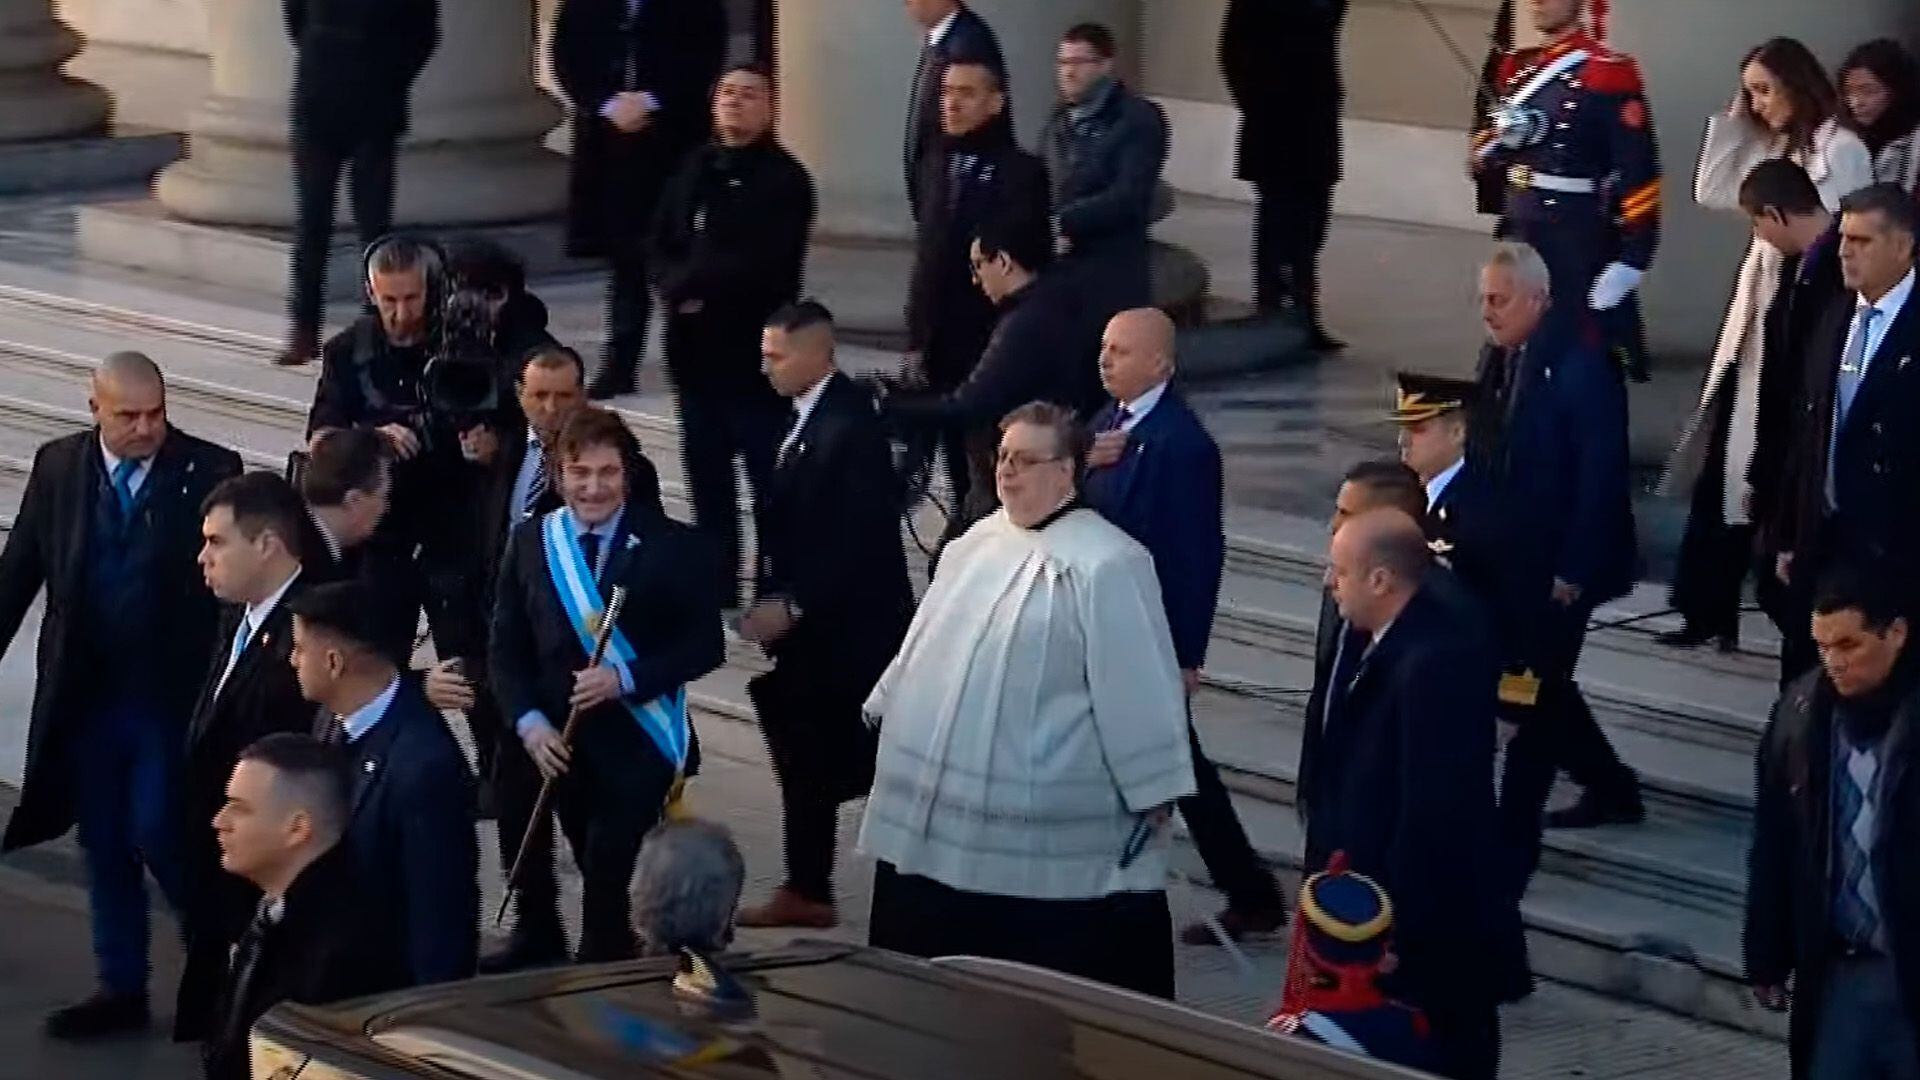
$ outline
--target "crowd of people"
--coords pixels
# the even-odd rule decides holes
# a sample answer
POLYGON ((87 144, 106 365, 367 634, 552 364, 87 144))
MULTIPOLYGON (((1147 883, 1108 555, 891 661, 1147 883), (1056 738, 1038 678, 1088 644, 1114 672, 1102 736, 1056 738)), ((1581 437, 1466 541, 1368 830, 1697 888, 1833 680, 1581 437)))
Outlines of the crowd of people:
MULTIPOLYGON (((1033 154, 1014 140, 1008 74, 991 27, 957 0, 905 0, 925 36, 908 103, 902 174, 916 226, 900 376, 858 380, 839 369, 832 313, 801 295, 816 200, 808 170, 777 142, 769 69, 725 60, 726 23, 707 0, 561 4, 553 60, 574 121, 572 246, 611 263, 606 342, 598 370, 554 338, 515 258, 487 243, 385 234, 407 88, 433 48, 433 4, 421 2, 378 53, 339 54, 344 10, 290 5, 302 222, 286 362, 322 364, 304 446, 282 478, 169 424, 163 373, 138 352, 106 357, 89 386, 94 427, 41 448, 0 563, 0 639, 9 642, 45 590, 25 784, 4 845, 44 843, 76 826, 87 858, 99 991, 48 1018, 49 1034, 78 1040, 148 1025, 148 873, 179 917, 187 948, 174 1034, 204 1041, 209 1077, 245 1076, 245 1033, 265 1008, 523 968, 727 946, 733 927, 833 928, 839 807, 866 798, 858 845, 876 860, 869 942, 907 954, 1000 956, 1171 999, 1176 939, 1204 947, 1280 930, 1289 906, 1252 847, 1192 722, 1225 565, 1223 457, 1177 385, 1177 328, 1154 304, 1148 228, 1164 208, 1168 121, 1117 76, 1114 32, 1087 22, 1059 38, 1056 101, 1033 154), (783 883, 743 908, 741 855, 717 826, 680 819, 701 756, 687 686, 726 662, 728 632, 773 661, 748 687, 782 798, 783 883), (620 415, 589 403, 633 390, 653 304, 661 305, 692 524, 668 514, 658 471, 620 415), (352 164, 366 310, 323 342, 317 301, 336 178, 352 164), (1175 930, 1166 898, 1171 815, 1177 810, 1227 902, 1218 916, 1175 930), (503 948, 482 956, 477 817, 494 817, 515 920, 503 948), (923 497, 947 514, 917 599, 901 523, 923 497), (584 878, 577 941, 563 929, 553 847, 556 828, 584 878), (745 466, 756 559, 746 565, 735 463, 745 466), (463 754, 449 716, 464 716, 476 761, 463 754), (414 667, 423 615, 435 659, 414 667)), ((1478 286, 1487 343, 1473 380, 1404 371, 1391 410, 1402 454, 1352 468, 1338 491, 1296 784, 1306 871, 1277 1031, 1467 1079, 1498 1074, 1501 1008, 1532 989, 1519 907, 1540 859, 1542 830, 1640 822, 1640 783, 1597 725, 1575 678, 1591 617, 1637 578, 1626 390, 1647 363, 1635 294, 1655 255, 1661 193, 1650 110, 1634 61, 1605 45, 1603 2, 1532 0, 1542 44, 1496 55, 1470 167, 1503 216, 1478 286), (1583 789, 1576 804, 1545 812, 1560 772, 1583 789)), ((1747 916, 1747 967, 1762 1006, 1791 1010, 1796 1076, 1919 1074, 1909 919, 1907 736, 1920 695, 1906 647, 1920 530, 1914 277, 1920 93, 1911 57, 1888 41, 1856 49, 1832 83, 1805 47, 1779 38, 1747 56, 1733 106, 1709 121, 1694 192, 1701 204, 1745 213, 1754 232, 1699 408, 1666 479, 1693 507, 1673 600, 1687 620, 1668 645, 1732 641, 1749 568, 1783 636, 1780 700, 1761 749, 1747 916)), ((1340 4, 1232 2, 1221 61, 1244 120, 1239 172, 1256 186, 1256 301, 1330 351, 1316 284, 1338 165, 1340 4), (1314 119, 1303 157, 1282 148, 1301 102, 1314 119)))

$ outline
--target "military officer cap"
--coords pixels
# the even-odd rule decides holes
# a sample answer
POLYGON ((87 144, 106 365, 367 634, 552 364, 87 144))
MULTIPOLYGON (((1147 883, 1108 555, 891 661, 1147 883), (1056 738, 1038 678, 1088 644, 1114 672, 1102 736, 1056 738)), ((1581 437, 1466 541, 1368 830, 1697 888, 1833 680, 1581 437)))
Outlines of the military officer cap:
POLYGON ((1417 424, 1463 408, 1470 404, 1478 386, 1473 381, 1409 372, 1399 372, 1396 376, 1398 386, 1395 404, 1389 419, 1402 424, 1417 424))

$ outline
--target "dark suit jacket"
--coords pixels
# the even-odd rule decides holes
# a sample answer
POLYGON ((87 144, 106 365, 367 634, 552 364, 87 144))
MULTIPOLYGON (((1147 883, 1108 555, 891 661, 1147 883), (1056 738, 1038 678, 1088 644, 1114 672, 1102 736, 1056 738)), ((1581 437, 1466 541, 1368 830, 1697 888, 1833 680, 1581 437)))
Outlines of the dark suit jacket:
POLYGON ((887 440, 867 393, 836 371, 775 471, 765 496, 762 568, 756 597, 789 599, 801 612, 791 632, 767 648, 775 669, 752 680, 751 691, 779 776, 804 778, 849 799, 864 794, 871 781, 874 735, 861 716, 861 705, 898 649, 912 616, 914 600, 901 538, 902 493, 887 440))
MULTIPOLYGON (((1333 671, 1344 636, 1347 650, 1364 650, 1367 636, 1347 625, 1329 591, 1323 590, 1317 622, 1313 680, 1302 716, 1302 741, 1296 772, 1295 813, 1303 822, 1310 819, 1319 784, 1328 700, 1333 691, 1333 671)), ((1308 862, 1318 862, 1331 853, 1308 850, 1308 862)))
MULTIPOLYGON (((600 583, 603 601, 616 583, 626 586, 629 594, 618 626, 637 654, 632 702, 647 702, 717 669, 726 659, 721 619, 722 599, 716 594, 713 551, 692 529, 668 518, 658 504, 637 496, 629 499, 614 549, 607 559, 600 583)), ((539 518, 516 527, 496 588, 489 668, 493 689, 507 725, 513 725, 528 712, 539 710, 556 729, 565 723, 574 673, 587 667, 589 657, 567 619, 547 570, 539 518)), ((583 732, 598 723, 634 723, 619 705, 609 702, 579 718, 583 732)))
POLYGON ((1339 36, 1348 6, 1347 0, 1291 0, 1285 4, 1264 0, 1231 0, 1223 24, 1219 49, 1221 68, 1232 99, 1241 112, 1236 175, 1246 181, 1308 189, 1333 187, 1341 175, 1340 120, 1343 98, 1339 59, 1339 36))
MULTIPOLYGON (((81 692, 90 666, 84 595, 87 533, 95 500, 107 480, 96 428, 47 442, 36 452, 19 511, 0 557, 0 651, 12 644, 37 595, 45 588, 46 602, 37 640, 36 680, 20 801, 9 822, 1 849, 12 850, 59 837, 73 824, 71 776, 74 736, 84 703, 81 692)), ((195 562, 200 548, 201 502, 218 482, 240 472, 240 459, 231 451, 170 428, 140 492, 142 521, 162 537, 162 581, 156 621, 167 629, 152 644, 162 655, 154 669, 168 675, 151 695, 156 711, 184 731, 216 632, 218 605, 195 562)))
POLYGON ((1809 350, 1814 336, 1828 310, 1846 294, 1838 260, 1837 225, 1801 256, 1789 263, 1765 316, 1765 362, 1761 368, 1756 425, 1758 436, 1747 476, 1753 490, 1752 520, 1759 526, 1761 548, 1776 552, 1784 515, 1795 514, 1797 501, 1792 492, 1793 462, 1810 427, 1801 415, 1801 396, 1809 381, 1809 365, 1819 366, 1809 350))
POLYGON ((294 127, 306 138, 321 138, 336 146, 349 147, 360 138, 398 135, 406 128, 409 91, 439 43, 437 0, 283 0, 284 21, 295 52, 293 107, 294 127))
POLYGON ((1470 621, 1463 627, 1451 603, 1424 586, 1363 658, 1319 751, 1323 757, 1307 822, 1309 850, 1327 856, 1344 850, 1353 870, 1376 879, 1394 901, 1395 949, 1401 960, 1393 991, 1417 1006, 1439 1001, 1493 1004, 1523 995, 1528 979, 1517 901, 1486 885, 1496 880, 1501 853, 1491 839, 1496 836, 1493 774, 1498 667, 1492 649, 1470 621))
POLYGON ((910 348, 921 351, 931 384, 940 390, 952 389, 970 373, 986 345, 996 320, 995 308, 973 281, 970 253, 971 242, 983 223, 1000 215, 1038 222, 1048 218, 1050 197, 1045 167, 1039 158, 1020 149, 1010 130, 997 124, 963 137, 938 136, 929 142, 918 166, 919 190, 927 194, 921 205, 915 235, 915 259, 909 284, 906 317, 910 348), (978 155, 979 162, 957 189, 949 161, 954 153, 978 155))
POLYGON ((317 1005, 389 991, 405 985, 399 950, 365 900, 361 877, 346 845, 338 844, 310 864, 288 888, 280 920, 264 934, 258 959, 242 993, 230 966, 224 976, 216 1008, 217 1024, 202 1049, 207 1080, 248 1080, 249 1072, 249 1038, 251 1026, 273 1006, 283 1002, 317 1005))
MULTIPOLYGON (((1185 400, 1170 386, 1157 403, 1130 431, 1125 456, 1115 465, 1089 472, 1082 484, 1082 500, 1145 547, 1152 556, 1179 666, 1186 669, 1203 668, 1220 589, 1225 553, 1222 462, 1218 446, 1185 400)), ((1091 426, 1096 432, 1110 429, 1116 406, 1111 403, 1097 414, 1091 426)))
POLYGON ((1636 543, 1628 462, 1626 389, 1620 368, 1601 351, 1592 328, 1583 321, 1550 316, 1514 358, 1490 344, 1483 354, 1479 374, 1481 411, 1472 424, 1469 451, 1512 506, 1526 508, 1526 518, 1515 527, 1509 548, 1516 582, 1524 578, 1522 592, 1544 612, 1555 576, 1582 588, 1582 602, 1594 607, 1626 594, 1636 574, 1636 543))
POLYGON ((347 749, 353 779, 352 814, 347 837, 366 884, 363 905, 391 922, 391 937, 400 942, 409 986, 454 981, 474 975, 479 925, 478 863, 472 774, 443 717, 426 700, 419 677, 405 672, 395 698, 379 721, 347 749))
MULTIPOLYGON (((940 99, 946 67, 956 60, 962 59, 984 63, 1006 80, 1006 65, 996 36, 990 26, 976 13, 962 5, 952 25, 936 45, 923 46, 910 89, 903 154, 903 169, 911 209, 915 219, 919 216, 922 198, 917 168, 927 146, 937 140, 941 132, 940 99)), ((1010 100, 1001 122, 1010 133, 1013 122, 1010 100)))
POLYGON ((352 580, 363 584, 380 608, 379 621, 382 631, 378 645, 402 670, 410 666, 423 597, 415 562, 394 538, 379 533, 335 558, 309 507, 309 518, 302 532, 303 574, 308 586, 352 580))
POLYGON ((555 75, 571 106, 573 150, 570 161, 569 251, 578 257, 641 256, 659 193, 683 158, 710 138, 710 98, 724 62, 728 30, 724 0, 647 0, 636 19, 630 18, 628 0, 563 0, 555 19, 551 51, 555 75), (605 101, 625 91, 651 92, 660 104, 647 127, 634 135, 621 132, 598 114, 605 101))
POLYGON ((1424 527, 1437 553, 1459 584, 1478 604, 1503 664, 1516 656, 1515 606, 1527 602, 1532 583, 1511 573, 1510 537, 1515 523, 1502 496, 1481 465, 1469 457, 1430 507, 1424 527))
POLYGON ((1867 562, 1899 577, 1912 574, 1920 556, 1920 502, 1913 494, 1920 483, 1920 429, 1913 420, 1920 410, 1920 319, 1920 290, 1915 290, 1880 342, 1833 449, 1837 511, 1827 515, 1825 489, 1838 369, 1856 310, 1856 296, 1844 295, 1827 309, 1811 340, 1799 429, 1803 438, 1790 485, 1796 508, 1783 550, 1810 557, 1795 564, 1810 574, 1837 561, 1867 562))
POLYGON ((189 732, 182 796, 186 834, 183 846, 184 929, 189 944, 176 1013, 176 1038, 199 1038, 205 1034, 228 950, 243 930, 259 894, 252 885, 223 871, 210 821, 224 803, 227 782, 242 750, 264 736, 278 732, 311 732, 317 709, 303 697, 290 662, 292 617, 287 603, 312 583, 302 573, 270 611, 218 693, 214 691, 227 662, 230 643, 244 614, 238 605, 225 610, 189 732))

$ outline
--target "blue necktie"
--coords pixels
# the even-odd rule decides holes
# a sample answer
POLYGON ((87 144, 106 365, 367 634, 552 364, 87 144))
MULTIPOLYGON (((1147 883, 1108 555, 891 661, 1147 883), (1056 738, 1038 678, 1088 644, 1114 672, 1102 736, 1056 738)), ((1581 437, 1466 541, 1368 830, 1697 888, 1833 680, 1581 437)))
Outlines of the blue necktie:
POLYGON ((1825 493, 1829 508, 1837 509, 1836 470, 1836 454, 1840 435, 1865 376, 1870 353, 1867 346, 1875 318, 1881 313, 1874 306, 1861 307, 1856 319, 1853 331, 1846 344, 1836 380, 1832 429, 1828 448, 1825 493))
POLYGON ((587 532, 582 534, 580 538, 583 555, 596 584, 602 570, 599 559, 602 537, 594 532, 587 532))
POLYGON ((134 494, 130 481, 142 462, 129 458, 120 461, 114 468, 111 478, 122 512, 130 512, 134 502, 134 494))

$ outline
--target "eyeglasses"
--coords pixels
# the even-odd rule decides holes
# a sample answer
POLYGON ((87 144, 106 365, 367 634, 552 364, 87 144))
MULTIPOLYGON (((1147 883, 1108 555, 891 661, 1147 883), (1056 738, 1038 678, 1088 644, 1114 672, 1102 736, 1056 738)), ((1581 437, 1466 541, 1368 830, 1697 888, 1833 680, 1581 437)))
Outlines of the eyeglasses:
POLYGON ((1040 457, 1018 451, 1000 451, 995 455, 996 468, 1007 468, 1016 473, 1025 471, 1039 465, 1065 460, 1063 455, 1040 457))

